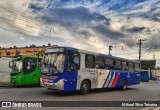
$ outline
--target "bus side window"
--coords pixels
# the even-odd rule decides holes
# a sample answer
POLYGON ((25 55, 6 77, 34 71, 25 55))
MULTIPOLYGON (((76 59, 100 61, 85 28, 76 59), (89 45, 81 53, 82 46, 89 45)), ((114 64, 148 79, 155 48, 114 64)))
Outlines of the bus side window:
POLYGON ((124 61, 122 61, 122 70, 128 70, 129 69, 128 64, 128 62, 124 61))
POLYGON ((135 68, 135 72, 140 72, 140 65, 136 63, 134 65, 135 68))
POLYGON ((134 67, 133 63, 129 62, 129 70, 130 72, 134 72, 134 67))
POLYGON ((69 72, 78 71, 76 70, 80 69, 80 54, 77 52, 68 51, 68 70, 69 72))
POLYGON ((85 55, 85 67, 88 68, 95 68, 95 56, 91 55, 85 55))
POLYGON ((104 58, 100 57, 96 57, 96 68, 99 69, 104 69, 104 58))
POLYGON ((33 72, 36 68, 36 64, 37 60, 34 58, 26 58, 25 60, 24 58, 23 67, 23 72, 26 74, 33 72))
POLYGON ((113 62, 113 60, 108 58, 106 59, 105 60, 105 68, 108 69, 114 69, 113 62))
POLYGON ((121 70, 122 68, 122 64, 120 60, 114 60, 114 69, 117 70, 121 70))

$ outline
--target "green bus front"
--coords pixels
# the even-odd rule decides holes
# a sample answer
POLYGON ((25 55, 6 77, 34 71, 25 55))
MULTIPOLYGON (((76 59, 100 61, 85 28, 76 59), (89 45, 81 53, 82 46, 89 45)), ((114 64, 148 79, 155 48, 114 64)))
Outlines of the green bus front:
POLYGON ((12 68, 11 74, 9 75, 11 75, 10 79, 11 85, 15 86, 16 85, 40 85, 40 75, 41 71, 39 67, 39 65, 41 61, 42 57, 40 57, 36 55, 21 55, 14 57, 9 63, 9 67, 12 68))

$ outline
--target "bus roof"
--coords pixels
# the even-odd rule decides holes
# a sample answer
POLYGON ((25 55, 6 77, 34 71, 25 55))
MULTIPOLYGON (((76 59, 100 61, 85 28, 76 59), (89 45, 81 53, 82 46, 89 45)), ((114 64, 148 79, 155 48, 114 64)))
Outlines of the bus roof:
MULTIPOLYGON (((61 46, 63 47, 58 46, 60 47, 53 47, 54 48, 65 48, 71 50, 77 51, 82 53, 91 54, 103 57, 116 59, 117 60, 121 60, 129 62, 137 63, 141 63, 138 61, 132 60, 118 57, 110 55, 107 55, 99 53, 88 51, 84 50, 71 47, 67 47, 61 46)), ((51 48, 52 48, 52 47, 48 47, 51 48)))

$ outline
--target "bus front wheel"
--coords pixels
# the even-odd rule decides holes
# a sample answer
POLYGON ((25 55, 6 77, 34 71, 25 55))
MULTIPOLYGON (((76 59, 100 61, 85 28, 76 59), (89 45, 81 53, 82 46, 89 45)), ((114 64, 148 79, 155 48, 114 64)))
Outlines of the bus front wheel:
POLYGON ((81 94, 85 94, 89 93, 91 86, 89 81, 85 80, 81 83, 81 87, 80 90, 81 94))
POLYGON ((123 80, 122 85, 122 90, 126 90, 127 88, 127 81, 125 80, 123 80))

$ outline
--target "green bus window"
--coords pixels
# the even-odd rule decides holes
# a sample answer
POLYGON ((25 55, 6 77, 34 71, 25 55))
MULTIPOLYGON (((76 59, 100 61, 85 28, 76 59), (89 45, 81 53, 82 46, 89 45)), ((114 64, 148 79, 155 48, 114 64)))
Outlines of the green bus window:
POLYGON ((34 71, 35 71, 37 65, 36 62, 37 60, 34 58, 25 58, 23 62, 23 72, 26 74, 30 73, 34 71))

